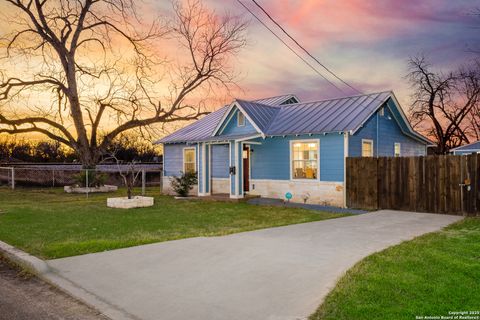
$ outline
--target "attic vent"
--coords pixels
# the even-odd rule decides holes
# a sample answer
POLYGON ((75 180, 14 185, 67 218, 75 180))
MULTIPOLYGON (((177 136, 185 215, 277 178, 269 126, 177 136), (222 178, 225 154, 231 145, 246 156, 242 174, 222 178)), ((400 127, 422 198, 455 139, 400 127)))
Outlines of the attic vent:
POLYGON ((380 116, 384 116, 384 107, 381 107, 379 110, 379 114, 380 116))
POLYGON ((243 113, 239 112, 238 113, 237 120, 237 124, 240 128, 240 126, 245 126, 245 117, 243 113))

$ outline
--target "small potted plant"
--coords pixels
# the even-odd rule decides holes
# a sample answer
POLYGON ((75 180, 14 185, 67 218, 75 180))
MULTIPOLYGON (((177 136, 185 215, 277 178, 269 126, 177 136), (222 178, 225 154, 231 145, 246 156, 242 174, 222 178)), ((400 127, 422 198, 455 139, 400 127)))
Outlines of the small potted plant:
POLYGON ((171 184, 172 188, 175 192, 177 194, 176 199, 187 199, 190 191, 197 182, 197 174, 194 172, 185 172, 184 174, 182 171, 180 176, 175 176, 171 178, 171 184))

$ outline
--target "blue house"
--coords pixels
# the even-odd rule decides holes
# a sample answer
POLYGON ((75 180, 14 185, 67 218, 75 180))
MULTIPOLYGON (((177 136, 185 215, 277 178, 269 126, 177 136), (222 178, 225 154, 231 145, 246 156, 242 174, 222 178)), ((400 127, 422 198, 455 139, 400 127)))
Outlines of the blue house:
POLYGON ((250 101, 238 99, 218 110, 158 141, 164 148, 164 191, 170 192, 170 178, 186 171, 196 171, 198 175, 198 184, 193 192, 201 196, 216 194, 229 194, 231 198, 242 198, 247 194, 265 197, 283 198, 288 191, 293 195, 292 201, 302 202, 306 197, 310 203, 344 206, 345 157, 412 156, 426 155, 426 146, 431 142, 412 129, 392 91, 317 101, 302 102, 293 94, 250 101))

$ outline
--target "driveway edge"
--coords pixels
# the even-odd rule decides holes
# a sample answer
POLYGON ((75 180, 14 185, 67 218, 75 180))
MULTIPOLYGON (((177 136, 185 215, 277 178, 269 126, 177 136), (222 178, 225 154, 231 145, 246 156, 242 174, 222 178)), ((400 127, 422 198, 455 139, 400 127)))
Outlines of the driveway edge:
POLYGON ((6 258, 15 264, 26 270, 31 273, 41 277, 46 274, 50 272, 51 270, 47 263, 44 261, 23 251, 4 242, 0 241, 0 253, 6 258))
POLYGON ((109 318, 115 320, 137 320, 139 319, 118 307, 104 301, 98 297, 57 274, 54 269, 50 267, 46 261, 42 260, 2 241, 0 241, 0 256, 2 256, 9 261, 41 279, 58 289, 71 296, 75 299, 83 303, 100 312, 109 318))

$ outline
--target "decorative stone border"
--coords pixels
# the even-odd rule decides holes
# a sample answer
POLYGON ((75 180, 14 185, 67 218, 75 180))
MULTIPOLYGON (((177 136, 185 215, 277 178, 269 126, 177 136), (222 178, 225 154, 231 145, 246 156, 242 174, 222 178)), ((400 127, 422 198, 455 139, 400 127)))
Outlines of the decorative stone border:
POLYGON ((83 194, 90 193, 102 193, 113 192, 118 190, 118 187, 114 185, 103 185, 105 186, 95 187, 84 187, 68 186, 64 186, 64 191, 68 193, 79 193, 83 194))
POLYGON ((107 206, 113 208, 119 208, 126 209, 142 207, 149 207, 154 205, 154 197, 136 196, 131 199, 126 198, 128 197, 123 197, 107 198, 107 206))

